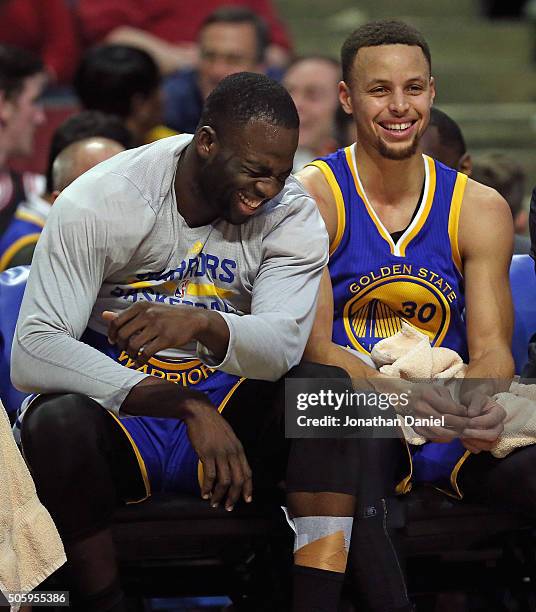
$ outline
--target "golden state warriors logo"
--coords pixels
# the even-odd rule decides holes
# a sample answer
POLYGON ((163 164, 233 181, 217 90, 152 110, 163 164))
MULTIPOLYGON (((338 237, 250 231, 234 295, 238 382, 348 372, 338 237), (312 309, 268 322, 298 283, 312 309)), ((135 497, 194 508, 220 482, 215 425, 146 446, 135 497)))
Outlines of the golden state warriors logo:
POLYGON ((176 383, 185 387, 194 386, 210 377, 215 371, 196 359, 178 359, 158 357, 153 357, 149 359, 148 363, 142 366, 138 366, 129 356, 125 351, 121 351, 117 359, 119 363, 128 368, 135 369, 144 373, 176 383))
POLYGON ((401 328, 401 320, 405 321, 427 335, 432 345, 440 345, 447 332, 450 322, 450 304, 457 297, 451 286, 437 274, 421 267, 414 276, 411 264, 402 266, 384 266, 378 271, 364 275, 350 285, 350 291, 355 294, 345 305, 343 315, 345 330, 352 347, 362 352, 369 353, 378 341, 396 334, 401 328), (402 269, 393 272, 394 267, 402 269), (410 274, 401 274, 402 270, 410 274))

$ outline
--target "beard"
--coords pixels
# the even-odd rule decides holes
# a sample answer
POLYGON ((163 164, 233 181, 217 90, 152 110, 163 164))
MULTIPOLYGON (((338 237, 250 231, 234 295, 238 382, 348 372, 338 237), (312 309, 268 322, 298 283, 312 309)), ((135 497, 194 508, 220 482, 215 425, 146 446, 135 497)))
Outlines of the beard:
POLYGON ((398 161, 411 158, 417 152, 419 141, 418 135, 415 135, 413 141, 407 146, 405 148, 391 147, 381 139, 379 139, 379 152, 381 156, 387 159, 398 161))

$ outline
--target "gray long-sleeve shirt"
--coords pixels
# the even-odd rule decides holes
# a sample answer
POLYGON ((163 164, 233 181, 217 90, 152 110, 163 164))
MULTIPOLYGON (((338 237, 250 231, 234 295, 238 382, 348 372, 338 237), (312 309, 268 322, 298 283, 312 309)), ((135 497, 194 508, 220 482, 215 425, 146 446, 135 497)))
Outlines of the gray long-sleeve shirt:
POLYGON ((275 381, 299 361, 312 326, 321 271, 327 260, 328 242, 326 230, 313 200, 306 194, 298 181, 290 177, 281 193, 244 224, 236 226, 221 220, 205 226, 190 229, 178 211, 173 184, 179 154, 190 141, 192 136, 178 136, 120 154, 90 170, 65 190, 55 203, 37 247, 18 322, 12 353, 12 380, 17 387, 27 392, 78 392, 89 396, 116 413, 130 390, 147 374, 126 368, 80 340, 86 328, 105 335, 107 330, 100 314, 105 310, 121 311, 139 300, 186 304, 218 310, 231 330, 227 354, 221 363, 216 363, 204 346, 194 344, 160 354, 166 357, 199 358, 210 366, 236 375, 275 381))

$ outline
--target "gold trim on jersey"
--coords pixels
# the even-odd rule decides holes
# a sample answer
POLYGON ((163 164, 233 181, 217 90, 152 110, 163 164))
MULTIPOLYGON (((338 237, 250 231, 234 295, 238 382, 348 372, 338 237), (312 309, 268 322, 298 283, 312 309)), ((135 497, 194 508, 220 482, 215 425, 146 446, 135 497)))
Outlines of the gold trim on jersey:
POLYGON ((391 254, 400 257, 405 257, 405 252, 410 242, 416 237, 426 221, 431 209, 435 193, 436 179, 435 164, 433 160, 427 156, 422 155, 425 172, 425 181, 423 195, 417 213, 396 244, 394 242, 390 234, 383 224, 367 197, 363 186, 360 179, 357 162, 355 144, 345 148, 346 160, 352 175, 357 193, 361 198, 370 217, 382 238, 386 241, 389 246, 391 254))
MULTIPOLYGON (((244 376, 237 381, 229 391, 218 407, 218 412, 221 414, 232 396, 240 384, 242 384, 246 379, 244 376)), ((200 488, 202 487, 203 479, 204 478, 203 467, 201 460, 198 460, 198 471, 197 469, 198 483, 200 488)))
POLYGON ((408 456, 408 466, 409 472, 403 479, 399 481, 395 488, 395 493, 399 495, 406 494, 410 492, 412 488, 413 468, 413 464, 412 457, 408 442, 404 439, 400 440, 405 444, 406 451, 408 456))
POLYGON ((460 274, 463 275, 463 267, 461 255, 459 249, 458 236, 460 215, 464 192, 466 187, 468 178, 465 174, 458 172, 452 196, 449 215, 448 228, 448 232, 450 240, 453 260, 460 274))
POLYGON ((20 250, 29 245, 33 243, 36 245, 41 233, 32 233, 21 237, 11 244, 6 250, 0 259, 0 271, 3 271, 8 268, 10 263, 13 258, 20 250))
POLYGON ((405 257, 406 248, 409 244, 422 228, 428 217, 431 209, 435 193, 436 183, 436 173, 434 160, 423 154, 425 165, 428 169, 427 175, 428 187, 425 187, 425 193, 417 214, 407 229, 397 242, 397 246, 400 252, 400 256, 405 257))
POLYGON ((345 208, 344 199, 338 182, 330 166, 324 161, 320 160, 316 160, 306 165, 317 167, 323 174, 331 189, 335 200, 337 213, 337 228, 335 238, 330 246, 329 255, 331 257, 338 247, 344 234, 346 217, 345 216, 345 208))
POLYGON ((19 210, 15 212, 14 217, 21 220, 33 223, 43 228, 45 224, 45 220, 41 217, 37 215, 23 211, 19 210))
POLYGON ((151 496, 151 487, 144 460, 136 444, 128 431, 121 422, 121 421, 115 414, 110 411, 107 411, 109 415, 113 418, 122 429, 131 445, 136 457, 144 483, 146 495, 142 498, 137 500, 131 500, 127 501, 128 504, 139 503, 146 500, 147 498, 151 496))
MULTIPOLYGON (((189 282, 190 279, 186 279, 187 283, 185 290, 185 295, 189 295, 199 297, 217 297, 224 299, 232 296, 236 293, 231 290, 218 287, 212 284, 206 284, 189 282)), ((141 281, 128 284, 128 287, 132 289, 144 289, 149 288, 163 290, 169 293, 174 293, 183 281, 179 279, 175 281, 167 281, 163 283, 158 281, 141 281)))

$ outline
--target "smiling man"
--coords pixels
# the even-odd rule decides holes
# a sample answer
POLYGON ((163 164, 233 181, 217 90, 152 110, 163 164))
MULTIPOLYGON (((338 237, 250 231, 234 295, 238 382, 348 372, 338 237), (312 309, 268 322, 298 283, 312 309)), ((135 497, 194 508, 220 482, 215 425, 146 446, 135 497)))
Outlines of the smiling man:
MULTIPOLYGON (((510 345, 512 326, 512 306, 508 276, 513 240, 512 219, 506 202, 498 193, 422 154, 421 139, 428 125, 435 92, 429 47, 420 32, 397 20, 367 23, 349 36, 341 49, 343 80, 339 85, 339 98, 345 112, 353 114, 357 133, 357 143, 312 163, 297 175, 319 206, 330 236, 330 262, 322 280, 317 317, 305 355, 307 359, 344 368, 354 378, 367 379, 367 384, 381 385, 381 374, 365 362, 377 342, 400 331, 403 320, 427 335, 433 346, 453 348, 469 364, 459 404, 448 398, 432 395, 414 405, 434 416, 446 415, 447 427, 432 427, 419 431, 430 440, 452 441, 448 445, 431 442, 413 451, 413 478, 446 486, 456 495, 497 504, 515 498, 519 507, 536 514, 534 504, 527 501, 536 487, 529 468, 536 446, 499 462, 480 450, 489 450, 501 432, 505 412, 491 400, 500 379, 508 381, 514 373, 510 345), (528 492, 522 505, 519 494, 504 485, 521 476, 528 492), (464 439, 457 439, 449 421, 462 418, 464 439), (478 386, 469 384, 472 379, 480 379, 478 386)), ((384 510, 365 522, 373 534, 371 546, 351 552, 355 570, 368 580, 367 598, 371 609, 400 609, 409 603, 390 544, 383 535, 384 510), (394 578, 391 582, 374 579, 370 566, 394 578)), ((393 492, 394 484, 380 492, 376 503, 393 492)), ((411 488, 408 476, 397 490, 404 493, 411 488)))
POLYGON ((313 201, 290 174, 298 137, 298 114, 284 87, 262 75, 240 73, 224 79, 207 100, 196 135, 176 136, 120 154, 90 170, 64 190, 55 203, 35 253, 13 349, 12 374, 15 385, 41 395, 31 403, 22 420, 22 444, 43 501, 54 517, 66 546, 69 566, 81 610, 124 610, 108 523, 119 500, 140 500, 157 491, 199 493, 213 505, 231 510, 240 498, 249 503, 253 493, 284 478, 286 447, 281 428, 271 422, 271 403, 279 387, 272 384, 300 361, 313 320, 322 267, 327 259, 327 233, 313 201), (272 439, 260 439, 260 432, 272 431, 272 439))

